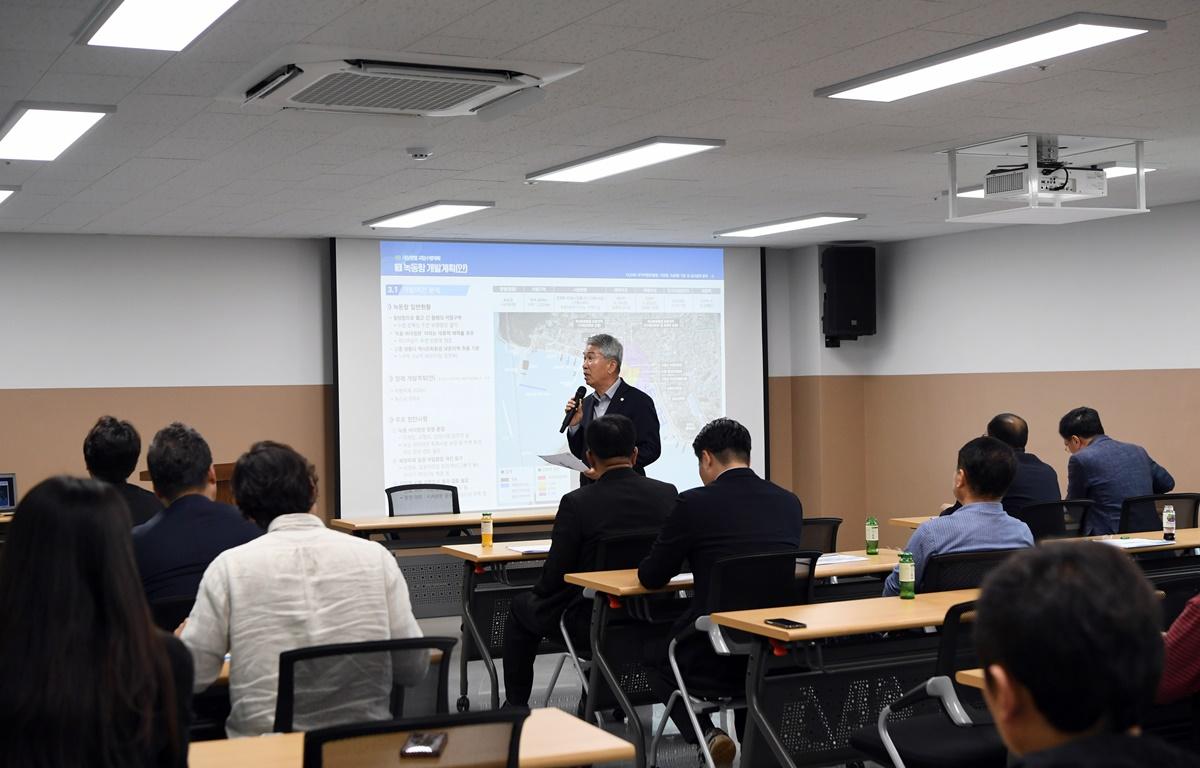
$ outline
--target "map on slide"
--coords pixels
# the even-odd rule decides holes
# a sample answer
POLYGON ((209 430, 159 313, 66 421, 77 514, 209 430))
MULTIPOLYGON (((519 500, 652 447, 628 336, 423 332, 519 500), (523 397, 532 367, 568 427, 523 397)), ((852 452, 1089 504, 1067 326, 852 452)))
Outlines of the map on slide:
POLYGON ((561 313, 503 312, 496 314, 495 370, 498 467, 502 470, 537 463, 537 456, 552 450, 567 450, 565 436, 557 446, 547 444, 547 422, 561 414, 561 405, 582 381, 581 367, 584 342, 589 335, 604 332, 619 338, 625 347, 621 378, 652 396, 661 423, 662 457, 647 469, 649 475, 686 488, 699 484, 690 445, 699 427, 724 413, 722 315, 718 312, 569 314, 561 313))

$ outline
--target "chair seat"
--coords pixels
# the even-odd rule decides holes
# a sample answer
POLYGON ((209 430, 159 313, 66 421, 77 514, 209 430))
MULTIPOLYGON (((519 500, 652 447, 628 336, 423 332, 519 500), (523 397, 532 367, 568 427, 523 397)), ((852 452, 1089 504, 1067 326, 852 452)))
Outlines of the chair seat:
MULTIPOLYGON (((941 712, 913 717, 889 725, 889 733, 907 768, 993 768, 1004 768, 1007 760, 1007 750, 986 711, 969 708, 972 720, 977 724, 970 727, 956 726, 941 712)), ((891 764, 877 728, 872 726, 857 730, 850 738, 850 745, 873 760, 886 765, 891 764)))

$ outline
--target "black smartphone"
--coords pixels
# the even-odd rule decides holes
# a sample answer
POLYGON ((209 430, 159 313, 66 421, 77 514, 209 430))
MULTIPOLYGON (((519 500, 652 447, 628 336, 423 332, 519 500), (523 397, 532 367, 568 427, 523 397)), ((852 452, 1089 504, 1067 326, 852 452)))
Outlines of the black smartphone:
POLYGON ((440 756, 446 744, 448 736, 445 732, 420 732, 411 734, 400 751, 400 757, 436 757, 440 756))
POLYGON ((768 625, 786 629, 794 629, 807 628, 805 623, 785 618, 769 618, 771 619, 766 619, 764 623, 768 625))

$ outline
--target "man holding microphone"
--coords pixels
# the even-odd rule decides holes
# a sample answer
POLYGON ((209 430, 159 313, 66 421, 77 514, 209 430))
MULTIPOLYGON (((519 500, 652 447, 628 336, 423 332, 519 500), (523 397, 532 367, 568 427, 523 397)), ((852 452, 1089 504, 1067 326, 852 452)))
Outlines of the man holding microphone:
MULTIPOLYGON (((653 401, 649 395, 623 381, 620 376, 624 348, 617 339, 607 334, 598 334, 587 338, 582 367, 585 383, 594 390, 579 403, 573 398, 566 403, 565 413, 573 414, 569 422, 568 443, 573 455, 586 462, 586 430, 592 421, 604 415, 623 415, 632 420, 636 431, 636 462, 634 471, 645 476, 645 467, 659 458, 661 451, 659 422, 653 401)), ((581 486, 596 480, 597 473, 594 469, 581 474, 581 486)))

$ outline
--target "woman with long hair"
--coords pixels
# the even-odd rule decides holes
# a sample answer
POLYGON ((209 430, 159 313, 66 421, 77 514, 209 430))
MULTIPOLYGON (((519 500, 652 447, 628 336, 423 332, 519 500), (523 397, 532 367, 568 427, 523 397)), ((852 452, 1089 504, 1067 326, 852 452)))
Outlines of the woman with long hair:
POLYGON ((0 765, 45 768, 92 766, 107 768, 186 767, 192 680, 192 658, 180 641, 154 627, 133 556, 128 507, 113 487, 98 481, 54 476, 30 490, 17 507, 0 563, 0 765))

